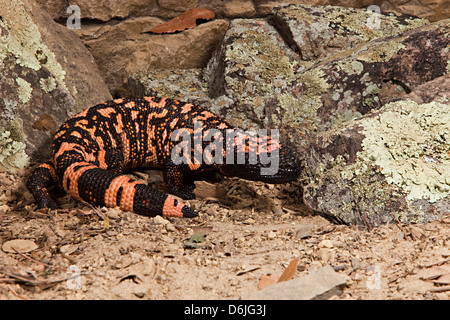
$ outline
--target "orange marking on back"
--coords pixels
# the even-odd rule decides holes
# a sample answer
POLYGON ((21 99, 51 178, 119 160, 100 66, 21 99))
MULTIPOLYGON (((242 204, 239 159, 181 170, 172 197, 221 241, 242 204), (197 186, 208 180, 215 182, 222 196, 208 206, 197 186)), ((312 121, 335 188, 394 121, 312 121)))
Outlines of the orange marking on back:
POLYGON ((55 134, 54 138, 55 140, 61 136, 66 133, 66 130, 63 130, 59 131, 59 132, 55 134))
POLYGON ((189 113, 191 110, 193 106, 192 104, 187 104, 183 105, 181 109, 181 113, 189 113))
POLYGON ((65 152, 67 151, 74 150, 74 147, 78 147, 81 146, 77 143, 71 143, 63 142, 60 146, 60 147, 57 152, 54 156, 55 159, 61 155, 65 152))
POLYGON ((151 107, 156 107, 161 108, 165 107, 166 103, 166 98, 162 98, 161 97, 160 102, 155 102, 153 99, 156 97, 151 97, 147 96, 143 99, 149 103, 151 107))
MULTIPOLYGON (((100 149, 104 149, 104 142, 102 138, 100 137, 98 137, 94 136, 95 141, 97 142, 100 149)), ((89 143, 89 141, 85 141, 88 143, 89 143)))
POLYGON ((116 118, 117 122, 117 124, 114 124, 115 129, 118 134, 121 134, 123 131, 124 127, 122 119, 122 115, 120 114, 118 114, 116 118))
POLYGON ((97 112, 101 114, 103 116, 107 118, 110 118, 110 114, 114 114, 115 112, 115 110, 113 108, 109 107, 108 108, 98 109, 97 112))
POLYGON ((110 131, 107 131, 107 133, 111 142, 112 149, 113 148, 115 149, 117 146, 116 141, 113 137, 110 131))
POLYGON ((170 126, 171 129, 174 129, 179 119, 177 118, 176 118, 172 120, 169 126, 170 126))
POLYGON ((226 123, 223 123, 219 124, 217 128, 220 129, 224 129, 228 128, 228 125, 226 123))
POLYGON ((154 114, 154 118, 162 118, 166 117, 166 116, 168 112, 168 111, 169 110, 165 109, 159 113, 154 114))
POLYGON ((114 99, 113 102, 117 104, 119 104, 123 103, 124 100, 121 98, 117 99, 114 99))
POLYGON ((125 108, 134 108, 136 105, 135 101, 132 101, 128 102, 125 104, 124 105, 125 108))
POLYGON ((82 138, 81 134, 79 132, 75 131, 74 131, 69 135, 74 136, 78 138, 82 138))
POLYGON ((97 159, 99 162, 99 167, 103 169, 107 169, 108 167, 105 160, 106 151, 104 150, 100 150, 97 155, 97 159))
POLYGON ((89 124, 89 120, 85 119, 82 119, 78 120, 75 124, 75 126, 79 126, 80 127, 85 128, 85 126, 89 124))

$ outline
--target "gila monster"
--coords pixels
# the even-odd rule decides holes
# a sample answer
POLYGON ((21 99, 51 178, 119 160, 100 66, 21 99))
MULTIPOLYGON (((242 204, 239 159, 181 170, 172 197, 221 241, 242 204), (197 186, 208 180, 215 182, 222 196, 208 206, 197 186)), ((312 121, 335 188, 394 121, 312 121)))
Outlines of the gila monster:
MULTIPOLYGON (((54 137, 52 159, 34 169, 26 185, 33 195, 39 208, 57 209, 57 205, 49 192, 49 188, 54 185, 60 186, 71 196, 96 206, 119 207, 123 210, 149 216, 161 215, 167 217, 194 217, 199 214, 180 201, 170 195, 123 175, 125 169, 140 167, 162 167, 164 179, 170 193, 183 199, 193 199, 195 185, 187 178, 190 173, 211 169, 226 175, 271 183, 286 183, 299 177, 299 161, 287 147, 283 146, 269 136, 250 135, 247 142, 239 139, 239 134, 233 137, 232 150, 222 151, 226 161, 207 163, 208 157, 204 156, 204 161, 192 161, 176 162, 171 155, 186 153, 186 149, 179 147, 183 143, 178 141, 184 132, 191 135, 191 140, 183 140, 184 146, 197 153, 200 148, 195 142, 196 135, 205 133, 209 129, 215 129, 214 134, 220 133, 224 134, 236 129, 225 120, 203 108, 192 104, 166 98, 151 97, 129 99, 117 99, 94 106, 72 117, 61 126, 54 137), (260 170, 268 165, 262 161, 249 161, 250 152, 259 153, 263 150, 270 154, 277 150, 278 170, 275 174, 262 174, 260 170), (245 156, 245 160, 240 162, 238 158, 239 152, 245 156), (179 149, 173 153, 177 144, 179 149)), ((201 147, 208 148, 207 141, 202 141, 201 147)), ((209 159, 216 152, 213 148, 209 154, 209 159)))

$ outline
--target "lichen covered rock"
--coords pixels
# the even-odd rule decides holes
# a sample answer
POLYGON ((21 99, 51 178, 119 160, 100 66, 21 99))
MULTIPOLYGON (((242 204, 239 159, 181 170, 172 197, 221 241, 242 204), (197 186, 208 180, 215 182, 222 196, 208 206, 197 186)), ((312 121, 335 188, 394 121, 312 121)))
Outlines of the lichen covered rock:
POLYGON ((343 127, 318 135, 310 145, 306 156, 308 183, 304 191, 304 200, 307 205, 315 210, 349 224, 361 224, 371 226, 398 221, 405 223, 431 221, 447 213, 450 209, 450 111, 450 102, 421 104, 408 100, 387 104, 378 112, 348 123, 343 127))
POLYGON ((101 102, 111 97, 94 64, 92 57, 72 31, 55 23, 31 1, 9 0, 5 6, 2 5, 2 13, 0 19, 0 129, 0 170, 11 170, 24 167, 29 163, 30 156, 38 161, 49 157, 53 131, 55 126, 66 120, 68 116, 93 104, 101 102), (55 124, 40 131, 33 125, 44 117, 55 124))
POLYGON ((273 10, 274 22, 284 35, 286 40, 294 50, 298 51, 303 60, 310 60, 323 59, 340 51, 350 49, 361 43, 382 37, 391 36, 427 24, 427 20, 413 17, 409 15, 396 15, 392 13, 377 13, 362 9, 345 8, 333 6, 285 5, 281 5, 273 10))
POLYGON ((448 19, 407 31, 392 37, 385 37, 363 43, 350 50, 338 53, 316 64, 304 72, 298 74, 295 82, 268 104, 273 127, 283 127, 292 141, 296 141, 299 152, 308 143, 307 138, 326 130, 334 128, 347 121, 358 118, 375 110, 391 100, 407 94, 422 84, 445 75, 448 71, 450 36, 449 38, 450 25, 448 19))
POLYGON ((231 22, 220 47, 216 50, 207 66, 206 75, 209 85, 209 93, 214 98, 224 95, 234 102, 231 108, 218 110, 221 115, 225 116, 237 125, 247 128, 257 126, 261 126, 268 122, 268 115, 266 111, 267 100, 280 94, 283 89, 289 90, 289 84, 296 79, 296 73, 312 64, 305 62, 301 62, 295 53, 286 46, 282 38, 275 28, 266 21, 261 19, 236 19, 231 22))

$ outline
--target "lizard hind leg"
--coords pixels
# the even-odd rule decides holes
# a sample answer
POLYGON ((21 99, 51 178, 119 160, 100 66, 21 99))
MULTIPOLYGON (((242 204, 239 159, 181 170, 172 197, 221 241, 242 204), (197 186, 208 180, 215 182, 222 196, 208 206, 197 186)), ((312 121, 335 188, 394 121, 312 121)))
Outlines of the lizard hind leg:
POLYGON ((49 192, 49 188, 56 185, 56 175, 54 166, 52 162, 48 160, 48 162, 42 164, 35 169, 25 184, 34 197, 38 205, 38 209, 45 208, 57 209, 57 204, 51 196, 49 192))

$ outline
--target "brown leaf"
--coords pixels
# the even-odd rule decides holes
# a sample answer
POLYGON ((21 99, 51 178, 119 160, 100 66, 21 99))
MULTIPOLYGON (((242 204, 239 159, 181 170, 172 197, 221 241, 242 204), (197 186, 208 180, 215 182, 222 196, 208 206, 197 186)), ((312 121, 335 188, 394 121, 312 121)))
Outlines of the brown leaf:
POLYGON ((297 269, 298 259, 298 258, 294 258, 289 264, 280 277, 277 282, 287 281, 293 279, 297 269))
POLYGON ((271 285, 275 284, 280 277, 281 275, 278 273, 274 273, 276 274, 268 274, 261 276, 261 277, 258 284, 258 290, 261 290, 271 285))
POLYGON ((142 33, 153 33, 157 34, 172 33, 178 32, 193 28, 202 22, 211 20, 215 17, 215 13, 212 10, 204 8, 196 8, 187 11, 171 20, 167 22, 157 26, 150 28, 152 29, 142 31, 142 33))

